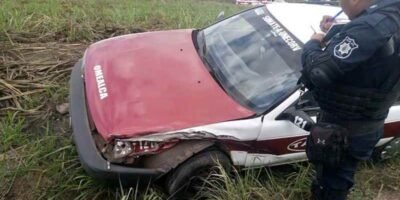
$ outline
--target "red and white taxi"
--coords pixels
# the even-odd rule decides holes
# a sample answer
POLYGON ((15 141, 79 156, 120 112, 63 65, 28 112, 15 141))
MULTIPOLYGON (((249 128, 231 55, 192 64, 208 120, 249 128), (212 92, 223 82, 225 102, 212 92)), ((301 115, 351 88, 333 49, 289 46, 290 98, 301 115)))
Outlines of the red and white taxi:
MULTIPOLYGON (((305 139, 308 134, 304 129, 318 113, 319 107, 308 92, 304 94, 297 83, 301 69, 300 58, 302 46, 313 33, 311 26, 317 27, 323 15, 335 15, 340 9, 336 7, 304 4, 273 3, 247 10, 199 30, 190 29, 140 33, 115 37, 92 44, 86 51, 82 60, 76 64, 73 70, 70 83, 71 113, 74 139, 82 164, 90 175, 103 179, 119 179, 125 182, 147 181, 161 179, 165 180, 168 192, 172 194, 188 184, 192 178, 216 165, 216 160, 227 169, 231 166, 247 167, 280 165, 307 160, 304 151, 305 139), (289 116, 295 116, 294 122, 289 116)), ((383 146, 400 134, 400 102, 391 108, 385 127, 385 136, 377 146, 383 146)))

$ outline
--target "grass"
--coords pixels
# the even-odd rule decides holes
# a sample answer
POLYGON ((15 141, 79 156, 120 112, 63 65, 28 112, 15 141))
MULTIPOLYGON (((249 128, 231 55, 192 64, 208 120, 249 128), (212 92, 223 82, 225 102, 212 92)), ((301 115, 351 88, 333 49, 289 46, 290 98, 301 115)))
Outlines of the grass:
MULTIPOLYGON (((277 199, 282 200, 291 200, 310 199, 309 187, 311 183, 314 172, 313 167, 307 163, 300 163, 281 167, 267 168, 250 169, 243 172, 236 172, 233 179, 223 172, 222 175, 217 177, 217 181, 208 181, 206 185, 208 187, 205 196, 209 199, 223 200, 228 198, 234 200, 273 200, 277 199)), ((359 163, 362 165, 356 175, 356 183, 349 196, 349 200, 381 200, 379 199, 395 200, 399 199, 400 193, 400 170, 397 169, 400 163, 400 156, 394 158, 383 162, 376 163, 368 162, 359 163)))
MULTIPOLYGON (((0 187, 0 193, 9 199, 17 198, 24 199, 75 199, 79 200, 90 199, 118 199, 123 200, 134 199, 153 200, 164 199, 168 197, 157 188, 151 187, 140 190, 136 188, 122 188, 97 181, 87 176, 81 167, 70 137, 59 137, 50 131, 54 128, 50 122, 41 128, 40 138, 34 134, 26 135, 21 129, 24 119, 11 113, 0 122, 0 126, 3 131, 3 135, 10 139, 1 141, 7 141, 7 147, 0 152, 0 179, 2 183, 0 187)), ((263 200, 278 199, 287 200, 307 199, 309 195, 309 186, 311 182, 312 167, 307 163, 302 163, 276 168, 265 168, 253 169, 237 172, 234 179, 224 173, 218 177, 221 181, 215 182, 209 182, 208 189, 203 195, 208 199, 224 200, 228 198, 234 200, 263 200)), ((400 164, 400 157, 382 163, 374 164, 366 162, 362 164, 361 170, 357 176, 357 185, 351 195, 351 199, 356 200, 373 199, 378 196, 384 191, 398 192, 400 185, 400 172, 397 168, 400 164)))
MULTIPOLYGON (((7 199, 75 199, 79 200, 90 199, 116 199, 125 200, 132 199, 155 200, 168 198, 158 188, 150 187, 140 190, 136 188, 123 188, 107 184, 93 179, 86 175, 79 162, 75 149, 71 143, 71 137, 62 137, 52 134, 53 125, 50 121, 40 128, 41 132, 28 134, 22 130, 22 125, 25 121, 23 117, 19 117, 11 113, 0 121, 0 127, 2 131, 2 146, 4 147, 0 153, 0 181, 1 179, 0 192, 7 199)), ((309 197, 309 186, 311 181, 312 167, 307 163, 301 163, 278 168, 260 168, 237 172, 234 179, 225 174, 220 175, 221 182, 209 182, 207 193, 202 194, 208 199, 224 200, 228 196, 233 200, 244 200, 257 199, 261 200, 278 199, 287 200, 305 199, 309 197)), ((400 172, 397 168, 400 164, 400 156, 383 163, 373 164, 368 162, 362 163, 361 170, 357 176, 357 184, 351 196, 353 200, 373 199, 383 193, 382 191, 398 192, 400 187, 400 172)))
POLYGON ((219 181, 209 181, 207 184, 207 192, 204 193, 208 199, 224 200, 228 196, 233 200, 248 200, 255 199, 259 200, 282 199, 309 199, 308 189, 311 181, 310 173, 311 174, 310 166, 307 164, 305 165, 295 164, 277 168, 263 168, 247 169, 247 170, 235 173, 234 178, 230 178, 224 171, 219 178, 219 181))
POLYGON ((22 127, 24 123, 24 119, 20 118, 16 119, 17 117, 11 113, 8 113, 8 116, 4 119, 0 125, 0 130, 2 130, 2 134, 0 136, 0 153, 3 153, 14 146, 19 146, 23 144, 26 140, 22 132, 22 127))
POLYGON ((2 0, 0 8, 0 30, 6 33, 26 33, 26 32, 49 36, 48 38, 71 41, 91 40, 101 38, 108 32, 112 33, 118 30, 124 33, 148 30, 176 29, 200 27, 213 22, 220 11, 225 11, 226 14, 230 14, 240 9, 231 4, 207 1, 181 0, 121 0, 117 1, 111 0, 56 0, 20 1, 17 3, 13 0, 2 0))
MULTIPOLYGON (((0 127, 2 131, 2 137, 6 135, 6 140, 1 140, 7 144, 0 153, 0 198, 11 199, 75 199, 79 200, 90 199, 128 199, 127 196, 138 198, 138 194, 133 193, 131 189, 126 189, 118 187, 111 187, 105 183, 97 181, 85 174, 81 166, 70 137, 60 137, 50 132, 53 126, 49 123, 43 127, 39 138, 36 133, 29 135, 21 131, 21 123, 25 120, 16 118, 11 114, 0 122, 0 127)), ((155 190, 150 188, 143 194, 141 194, 141 199, 157 199, 157 192, 152 192, 155 190)))
MULTIPOLYGON (((199 28, 213 23, 218 13, 223 10, 228 15, 243 9, 228 3, 231 0, 212 1, 188 0, 36 0, 1 0, 0 8, 0 98, 8 97, 0 102, 0 199, 74 199, 159 200, 169 198, 158 188, 153 186, 142 189, 121 187, 94 180, 85 173, 81 166, 71 138, 71 131, 68 125, 68 115, 58 113, 55 107, 68 101, 68 81, 71 66, 80 58, 87 45, 93 41, 121 34, 155 30, 187 28, 199 28)), ((254 169, 238 172, 234 179, 224 174, 219 177, 219 182, 209 182, 210 189, 202 195, 209 199, 232 199, 236 200, 249 199, 291 199, 295 200, 308 198, 312 169, 306 162, 279 168, 268 168, 254 169)), ((357 177, 357 184, 350 199, 370 199, 392 194, 399 195, 400 185, 400 156, 395 159, 379 164, 363 163, 357 177)))

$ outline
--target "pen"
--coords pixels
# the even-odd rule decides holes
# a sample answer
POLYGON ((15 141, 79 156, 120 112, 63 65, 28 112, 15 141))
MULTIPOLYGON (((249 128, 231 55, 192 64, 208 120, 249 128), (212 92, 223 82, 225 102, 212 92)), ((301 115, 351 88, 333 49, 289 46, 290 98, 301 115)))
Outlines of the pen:
POLYGON ((343 11, 344 10, 340 10, 336 15, 332 17, 329 21, 331 21, 331 22, 335 20, 343 11))
POLYGON ((310 26, 314 33, 315 35, 317 33, 313 26, 310 26))

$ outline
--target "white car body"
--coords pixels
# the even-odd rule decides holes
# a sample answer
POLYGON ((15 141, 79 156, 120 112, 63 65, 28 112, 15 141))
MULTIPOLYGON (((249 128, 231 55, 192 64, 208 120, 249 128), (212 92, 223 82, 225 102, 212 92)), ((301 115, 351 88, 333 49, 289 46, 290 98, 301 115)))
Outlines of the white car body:
MULTIPOLYGON (((281 143, 285 146, 281 148, 288 150, 284 153, 261 153, 251 152, 244 150, 231 150, 230 155, 234 165, 247 167, 262 166, 271 166, 303 161, 307 159, 304 151, 306 135, 310 134, 289 121, 276 119, 282 112, 299 99, 301 92, 300 90, 294 93, 271 111, 264 115, 254 118, 217 123, 174 131, 163 133, 158 133, 136 138, 125 139, 128 141, 156 141, 171 137, 177 137, 177 134, 192 134, 195 138, 197 133, 210 133, 207 137, 219 139, 227 139, 239 142, 249 142, 254 141, 260 145, 265 144, 266 147, 272 143, 281 143)), ((319 23, 324 15, 334 15, 341 9, 337 7, 321 5, 300 4, 278 3, 272 3, 267 5, 268 10, 274 17, 278 21, 289 31, 299 39, 302 43, 306 43, 315 30, 319 31, 319 23)), ((400 123, 400 105, 391 108, 386 123, 400 123)), ((377 146, 382 145, 394 138, 388 137, 381 140, 377 146)), ((344 21, 348 20, 346 15, 342 14, 336 19, 344 21)), ((237 3, 243 2, 262 3, 262 1, 250 1, 238 0, 237 3)), ((314 120, 317 116, 311 116, 314 120)))

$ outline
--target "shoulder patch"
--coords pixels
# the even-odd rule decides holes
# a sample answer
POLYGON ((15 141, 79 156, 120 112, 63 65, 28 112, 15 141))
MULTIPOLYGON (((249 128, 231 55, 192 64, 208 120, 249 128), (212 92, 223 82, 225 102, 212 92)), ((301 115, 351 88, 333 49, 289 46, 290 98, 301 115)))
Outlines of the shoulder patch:
POLYGON ((356 41, 348 36, 346 36, 346 38, 341 42, 334 47, 334 56, 340 59, 345 59, 349 57, 353 51, 359 47, 359 45, 355 42, 356 41))

